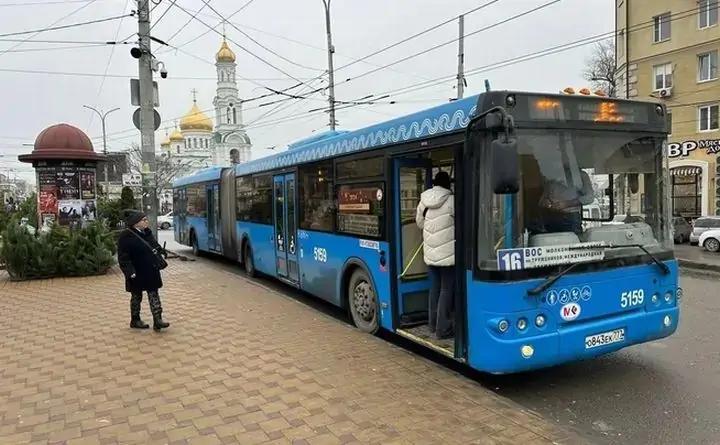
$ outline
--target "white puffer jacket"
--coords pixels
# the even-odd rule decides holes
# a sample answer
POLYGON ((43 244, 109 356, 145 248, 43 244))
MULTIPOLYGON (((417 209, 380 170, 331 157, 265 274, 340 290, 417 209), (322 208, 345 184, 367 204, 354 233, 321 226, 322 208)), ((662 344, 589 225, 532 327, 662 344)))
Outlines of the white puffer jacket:
POLYGON ((424 261, 429 266, 447 267, 455 265, 455 245, 454 198, 451 191, 443 187, 435 186, 421 194, 420 203, 417 209, 416 220, 417 226, 423 230, 424 250, 424 261))

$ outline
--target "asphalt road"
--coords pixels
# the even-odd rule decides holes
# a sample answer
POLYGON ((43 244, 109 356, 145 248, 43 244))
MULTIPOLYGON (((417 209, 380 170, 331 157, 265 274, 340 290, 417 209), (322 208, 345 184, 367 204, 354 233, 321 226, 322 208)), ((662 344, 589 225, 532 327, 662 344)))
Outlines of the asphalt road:
MULTIPOLYGON (((600 444, 627 445, 720 445, 720 334, 718 330, 720 319, 720 274, 684 272, 681 278, 681 285, 685 291, 680 327, 673 337, 660 341, 630 348, 603 358, 515 376, 493 376, 465 373, 479 383, 563 425, 570 425, 584 432, 600 444)), ((270 286, 294 298, 306 299, 289 288, 279 284, 270 286)), ((220 260, 213 260, 221 267, 240 272, 239 268, 220 260)), ((172 232, 161 232, 160 241, 172 240, 172 232)))

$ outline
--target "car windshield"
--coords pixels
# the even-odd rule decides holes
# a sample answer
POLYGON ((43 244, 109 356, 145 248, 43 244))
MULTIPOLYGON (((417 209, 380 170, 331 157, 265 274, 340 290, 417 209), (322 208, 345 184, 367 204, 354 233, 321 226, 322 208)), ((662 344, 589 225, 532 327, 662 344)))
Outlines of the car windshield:
MULTIPOLYGON (((652 252, 672 249, 669 226, 670 217, 666 201, 665 160, 663 154, 664 136, 635 132, 592 130, 519 129, 517 135, 520 164, 520 192, 515 195, 494 195, 490 182, 492 153, 488 150, 481 151, 478 232, 478 263, 483 268, 500 268, 499 253, 501 249, 548 246, 572 246, 579 249, 585 244, 641 245, 652 252), (601 217, 596 225, 583 223, 593 214, 582 210, 589 207, 599 209, 601 217)), ((602 258, 644 255, 642 250, 632 247, 603 252, 602 258)))

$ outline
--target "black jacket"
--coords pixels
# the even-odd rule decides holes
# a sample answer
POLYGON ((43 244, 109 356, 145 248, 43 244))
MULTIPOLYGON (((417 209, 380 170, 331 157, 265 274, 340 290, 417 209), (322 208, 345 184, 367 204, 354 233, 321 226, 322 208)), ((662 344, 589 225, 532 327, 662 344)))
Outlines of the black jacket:
POLYGON ((139 235, 142 239, 159 252, 163 252, 162 248, 155 239, 150 230, 140 232, 132 228, 127 228, 121 232, 118 238, 118 263, 125 277, 125 286, 127 292, 139 293, 143 291, 156 291, 162 288, 163 284, 160 272, 155 265, 156 263, 155 257, 150 247, 143 243, 140 238, 133 233, 133 231, 139 235), (130 277, 135 273, 135 278, 130 277))

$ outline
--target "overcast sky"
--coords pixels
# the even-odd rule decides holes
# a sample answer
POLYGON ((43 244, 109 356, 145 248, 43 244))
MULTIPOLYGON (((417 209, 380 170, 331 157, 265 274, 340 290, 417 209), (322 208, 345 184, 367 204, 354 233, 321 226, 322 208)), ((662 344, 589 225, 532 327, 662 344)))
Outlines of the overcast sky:
MULTIPOLYGON (((100 122, 83 104, 106 110, 120 107, 106 119, 109 150, 121 150, 140 138, 130 119, 135 108, 130 105, 129 79, 137 76, 137 61, 129 55, 130 45, 90 45, 84 42, 134 41, 138 21, 130 17, 57 31, 0 37, 0 77, 4 109, 0 123, 0 172, 12 169, 25 179, 33 180, 32 168, 16 161, 18 154, 32 150, 28 146, 45 127, 64 121, 88 132, 98 150, 102 149, 100 122)), ((347 68, 347 64, 480 5, 478 0, 332 0, 333 37, 336 49, 336 100, 352 101, 371 95, 392 94, 378 104, 357 106, 338 111, 339 129, 355 129, 438 104, 456 95, 457 43, 453 43, 386 68, 380 67, 457 38, 458 28, 454 22, 347 68)), ((492 89, 513 89, 555 92, 567 86, 587 86, 581 74, 592 44, 504 67, 493 66, 500 62, 614 30, 614 3, 601 0, 559 0, 554 4, 465 39, 466 72, 489 67, 467 78, 466 96, 484 90, 483 79, 488 79, 492 89)), ((303 81, 308 85, 291 91, 296 95, 327 84, 317 79, 327 67, 323 0, 255 0, 229 21, 272 52, 257 45, 232 25, 225 26, 229 44, 238 57, 239 92, 244 99, 268 93, 264 86, 281 90, 303 81)), ((155 45, 152 50, 168 69, 169 79, 157 79, 160 90, 160 114, 165 121, 155 137, 158 145, 175 120, 186 114, 192 104, 191 89, 197 89, 199 106, 214 118, 211 108, 216 86, 214 56, 223 38, 213 30, 191 43, 184 44, 209 30, 200 20, 222 32, 221 19, 207 6, 186 26, 191 17, 177 6, 196 12, 205 6, 203 0, 178 0, 152 30, 152 35, 180 48, 173 50, 155 45)), ((303 101, 291 100, 258 107, 282 99, 278 96, 245 103, 243 118, 253 145, 253 159, 273 153, 265 147, 276 146, 279 151, 291 142, 327 129, 327 114, 309 111, 324 107, 326 98, 318 93, 303 101)), ((0 35, 113 17, 134 10, 135 0, 0 0, 0 35)), ((465 35, 547 3, 552 0, 501 0, 465 18, 465 35)), ((248 0, 209 0, 210 5, 227 18, 248 0)), ((151 14, 155 23, 173 1, 162 0, 151 14)))

